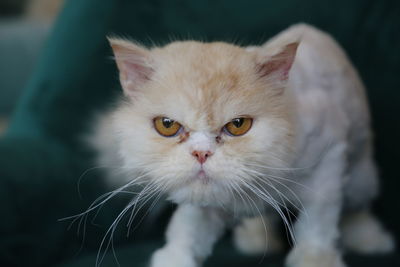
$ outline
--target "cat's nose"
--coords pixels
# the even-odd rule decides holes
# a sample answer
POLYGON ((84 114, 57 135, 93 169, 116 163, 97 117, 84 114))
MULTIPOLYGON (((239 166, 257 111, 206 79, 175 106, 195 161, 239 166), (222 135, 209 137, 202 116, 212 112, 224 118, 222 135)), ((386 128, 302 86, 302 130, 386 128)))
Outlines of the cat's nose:
POLYGON ((214 154, 210 151, 204 151, 194 150, 192 153, 192 154, 197 160, 200 164, 203 164, 207 159, 213 155, 214 154))

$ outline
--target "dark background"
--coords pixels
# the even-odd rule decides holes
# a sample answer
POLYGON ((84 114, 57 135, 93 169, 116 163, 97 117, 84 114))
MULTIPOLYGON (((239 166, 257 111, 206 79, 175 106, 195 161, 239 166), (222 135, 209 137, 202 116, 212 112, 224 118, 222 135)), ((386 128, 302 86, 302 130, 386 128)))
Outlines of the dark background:
MULTIPOLYGON (((331 33, 347 51, 368 89, 375 137, 376 156, 382 176, 382 193, 373 209, 398 238, 400 219, 398 212, 399 96, 400 83, 397 75, 400 68, 400 1, 338 0, 334 2, 325 1, 277 0, 244 1, 208 1, 160 0, 141 1, 115 0, 113 1, 86 0, 68 0, 53 27, 51 21, 53 13, 45 13, 45 20, 26 13, 28 9, 18 5, 20 2, 0 1, 0 121, 7 121, 7 131, 0 140, 0 210, 3 218, 0 221, 0 266, 51 266, 65 264, 64 266, 90 266, 95 264, 95 256, 107 228, 128 199, 121 196, 102 209, 92 225, 89 219, 86 229, 81 229, 79 236, 76 233, 78 228, 76 223, 68 231, 69 222, 59 222, 59 219, 84 211, 93 200, 107 190, 101 182, 99 170, 86 172, 81 183, 82 196, 78 196, 77 183, 84 172, 93 166, 93 153, 81 144, 80 137, 86 132, 93 112, 107 106, 119 91, 115 64, 110 60, 111 52, 105 37, 110 34, 128 36, 147 44, 164 43, 176 38, 210 40, 239 41, 242 44, 259 44, 296 22, 307 22, 331 33), (86 233, 84 243, 82 230, 86 233)), ((157 216, 149 216, 128 239, 123 221, 115 236, 117 256, 122 266, 144 266, 152 251, 162 244, 162 233, 172 206, 157 216)), ((229 240, 223 240, 205 266, 258 266, 261 257, 241 257, 230 245, 229 240)), ((386 256, 345 256, 352 266, 400 266, 398 252, 386 256)), ((283 255, 267 256, 261 266, 282 266, 283 255)), ((117 266, 110 252, 102 266, 117 266)))

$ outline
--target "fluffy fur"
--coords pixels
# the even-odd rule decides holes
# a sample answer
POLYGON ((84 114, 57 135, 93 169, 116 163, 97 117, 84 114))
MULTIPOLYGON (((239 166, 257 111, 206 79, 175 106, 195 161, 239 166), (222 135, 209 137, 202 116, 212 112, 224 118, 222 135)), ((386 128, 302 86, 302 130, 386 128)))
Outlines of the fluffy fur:
MULTIPOLYGON (((370 201, 376 196, 378 184, 375 165, 372 159, 371 137, 367 104, 362 83, 341 48, 327 35, 307 25, 298 25, 290 28, 262 46, 245 48, 225 43, 174 42, 166 46, 147 49, 129 41, 118 39, 110 39, 120 73, 121 84, 126 97, 100 124, 95 142, 101 153, 101 165, 114 166, 119 165, 126 175, 112 176, 113 181, 127 179, 119 191, 127 190, 131 185, 142 184, 144 188, 141 194, 150 197, 159 193, 167 195, 170 200, 179 204, 167 230, 167 244, 152 256, 151 267, 198 267, 211 252, 213 245, 226 228, 246 217, 264 214, 269 222, 276 222, 279 215, 287 226, 295 245, 287 259, 287 266, 300 267, 335 267, 344 266, 338 246, 341 224, 344 234, 353 233, 357 238, 343 238, 346 247, 361 251, 391 251, 394 242, 368 211, 370 201), (168 138, 158 134, 153 125, 153 119, 160 116, 170 118, 180 123, 184 130, 175 137, 168 138), (243 136, 233 137, 222 131, 224 125, 233 119, 241 116, 252 117, 253 127, 243 136), (193 151, 209 151, 211 156, 201 165, 193 155, 193 151), (364 215, 341 222, 341 214, 353 214, 361 211, 364 215), (291 219, 284 215, 291 213, 290 209, 297 211, 298 217, 293 229, 291 219), (362 238, 373 227, 375 239, 362 238), (348 230, 363 226, 357 233, 348 230)), ((266 232, 267 224, 261 217, 239 225, 234 235, 239 248, 248 253, 264 251, 268 243, 266 232)), ((282 247, 276 235, 272 234, 272 249, 282 247)), ((139 201, 132 201, 129 207, 136 207, 139 201)))

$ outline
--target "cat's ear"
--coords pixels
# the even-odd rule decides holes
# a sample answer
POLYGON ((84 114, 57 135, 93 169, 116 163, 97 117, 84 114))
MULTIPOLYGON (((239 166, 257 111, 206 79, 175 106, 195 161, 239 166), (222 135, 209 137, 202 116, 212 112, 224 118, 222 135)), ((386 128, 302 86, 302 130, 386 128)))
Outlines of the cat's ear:
POLYGON ((149 80, 154 71, 151 65, 150 51, 145 48, 126 40, 119 39, 113 38, 108 38, 114 54, 117 66, 119 70, 120 82, 125 94, 132 97, 135 93, 136 89, 142 85, 149 80))
POLYGON ((261 56, 261 58, 257 64, 257 70, 260 77, 264 77, 270 81, 283 82, 287 80, 289 72, 293 64, 296 54, 299 42, 293 42, 283 46, 271 55, 267 56, 261 56))

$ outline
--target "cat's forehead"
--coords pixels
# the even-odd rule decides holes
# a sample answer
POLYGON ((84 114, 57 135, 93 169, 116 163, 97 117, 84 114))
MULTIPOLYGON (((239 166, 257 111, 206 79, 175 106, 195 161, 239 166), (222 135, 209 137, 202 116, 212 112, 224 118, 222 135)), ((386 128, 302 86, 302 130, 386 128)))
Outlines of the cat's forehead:
POLYGON ((189 41, 184 42, 175 42, 165 47, 156 49, 152 51, 160 72, 166 72, 166 74, 180 73, 188 75, 187 77, 193 80, 206 81, 213 77, 215 78, 222 74, 236 73, 245 72, 249 70, 255 62, 255 54, 237 46, 221 42, 209 43, 204 43, 189 41))
POLYGON ((173 44, 161 49, 154 51, 154 56, 158 65, 151 90, 159 112, 164 111, 165 115, 172 116, 179 120, 184 120, 196 127, 217 127, 236 116, 247 115, 250 111, 248 106, 254 106, 254 99, 258 98, 260 84, 256 81, 255 64, 255 55, 239 47, 223 43, 210 43, 182 42, 173 44))

